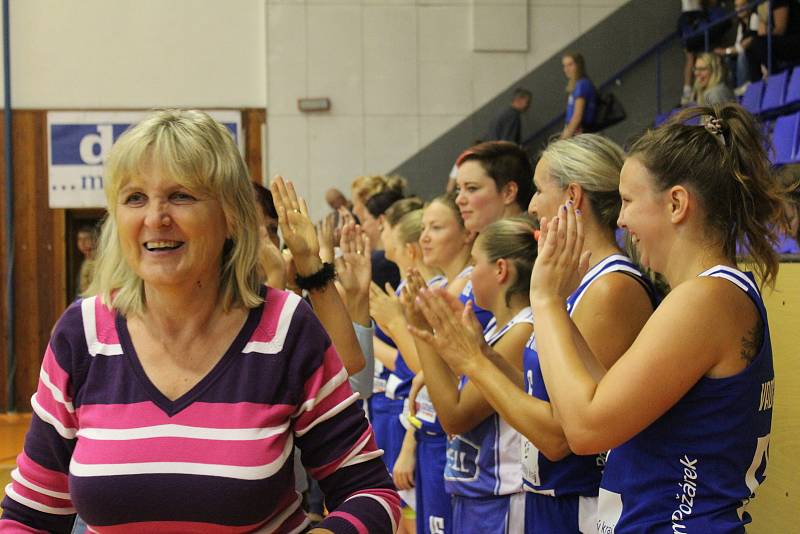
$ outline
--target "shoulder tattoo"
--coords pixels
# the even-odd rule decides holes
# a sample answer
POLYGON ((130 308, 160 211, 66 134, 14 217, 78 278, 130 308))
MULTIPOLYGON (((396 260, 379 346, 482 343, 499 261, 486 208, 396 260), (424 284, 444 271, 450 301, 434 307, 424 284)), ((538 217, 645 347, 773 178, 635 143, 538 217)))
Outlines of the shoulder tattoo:
POLYGON ((750 364, 756 357, 763 341, 763 321, 759 315, 754 326, 741 340, 741 358, 750 364))

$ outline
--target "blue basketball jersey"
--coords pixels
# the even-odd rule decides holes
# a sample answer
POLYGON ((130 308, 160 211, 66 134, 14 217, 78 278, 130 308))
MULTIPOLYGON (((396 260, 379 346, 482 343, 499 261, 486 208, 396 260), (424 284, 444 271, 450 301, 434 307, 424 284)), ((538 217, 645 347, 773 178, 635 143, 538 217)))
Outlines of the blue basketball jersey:
MULTIPOLYGON (((507 495, 521 491, 520 444, 520 435, 496 414, 492 414, 467 433, 452 436, 448 443, 447 460, 445 471, 445 487, 448 493, 468 497, 477 497, 497 495, 507 495)), ((494 345, 515 325, 521 323, 533 324, 531 308, 527 307, 522 310, 504 326, 498 329, 493 316, 484 333, 488 345, 494 345)), ((463 376, 459 388, 463 388, 467 381, 463 376)))
MULTIPOLYGON (((408 397, 411 387, 411 383, 415 374, 408 366, 399 350, 397 354, 395 370, 389 374, 386 384, 386 396, 391 399, 404 399, 408 397)), ((434 288, 446 286, 447 282, 445 276, 437 275, 427 281, 427 286, 434 288)), ((395 293, 399 295, 402 288, 402 284, 395 293)))
POLYGON ((466 305, 467 302, 471 302, 473 311, 477 319, 483 328, 485 329, 493 316, 491 312, 478 306, 475 301, 473 291, 472 283, 470 279, 467 283, 459 296, 459 299, 462 304, 466 305))
MULTIPOLYGON (((385 367, 381 361, 376 358, 374 364, 373 396, 376 395, 385 396, 386 386, 391 370, 385 367)), ((395 343, 387 334, 383 332, 379 325, 375 324, 375 336, 382 341, 391 347, 396 349, 395 343)), ((396 289, 394 294, 399 295, 406 282, 405 280, 402 280, 396 289)))
POLYGON ((745 506, 764 479, 768 456, 774 389, 774 375, 771 344, 766 311, 753 276, 728 267, 717 266, 700 274, 726 279, 746 293, 757 307, 763 326, 762 344, 755 359, 737 375, 718 379, 703 377, 668 411, 648 427, 609 454, 599 496, 598 529, 602 533, 661 532, 692 532, 715 533, 744 532, 744 524, 751 522, 745 506))
MULTIPOLYGON (((583 456, 571 454, 556 462, 549 461, 529 440, 522 436, 522 455, 524 486, 525 490, 553 496, 575 495, 580 496, 597 496, 606 455, 602 454, 583 456)), ((654 302, 655 292, 650 283, 628 257, 617 253, 604 259, 587 272, 577 289, 568 297, 566 305, 570 317, 574 313, 585 293, 594 281, 609 273, 622 272, 634 277, 641 283, 654 302)), ((532 335, 528 342, 524 351, 523 359, 527 393, 539 399, 550 401, 542 374, 534 336, 532 335)))

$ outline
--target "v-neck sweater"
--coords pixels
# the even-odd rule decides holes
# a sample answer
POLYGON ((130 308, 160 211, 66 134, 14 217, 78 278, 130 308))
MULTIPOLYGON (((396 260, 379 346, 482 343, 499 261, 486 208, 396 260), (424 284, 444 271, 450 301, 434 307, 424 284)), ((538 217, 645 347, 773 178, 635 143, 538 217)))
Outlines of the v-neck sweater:
POLYGON ((2 505, 3 513, 0 530, 36 529, 69 533, 76 511, 95 532, 303 532, 308 526, 299 495, 294 491, 293 458, 295 444, 309 473, 320 481, 330 513, 320 526, 338 533, 393 532, 399 518, 399 501, 382 461, 370 427, 348 384, 347 374, 328 336, 308 305, 292 293, 269 289, 263 305, 253 309, 233 342, 215 367, 183 396, 170 401, 148 378, 137 356, 124 317, 94 297, 76 301, 60 319, 45 354, 37 391, 32 399, 33 420, 2 505))

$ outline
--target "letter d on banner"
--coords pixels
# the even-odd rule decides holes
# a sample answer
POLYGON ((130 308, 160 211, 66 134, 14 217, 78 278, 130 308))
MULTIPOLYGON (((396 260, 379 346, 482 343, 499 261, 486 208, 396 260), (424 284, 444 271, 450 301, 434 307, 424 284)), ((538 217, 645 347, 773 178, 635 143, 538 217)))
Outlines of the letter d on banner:
POLYGON ((86 165, 95 165, 102 164, 113 143, 113 134, 112 125, 109 124, 97 125, 98 134, 89 134, 83 137, 80 142, 79 149, 81 158, 86 165), (95 153, 95 146, 99 146, 99 153, 95 153))

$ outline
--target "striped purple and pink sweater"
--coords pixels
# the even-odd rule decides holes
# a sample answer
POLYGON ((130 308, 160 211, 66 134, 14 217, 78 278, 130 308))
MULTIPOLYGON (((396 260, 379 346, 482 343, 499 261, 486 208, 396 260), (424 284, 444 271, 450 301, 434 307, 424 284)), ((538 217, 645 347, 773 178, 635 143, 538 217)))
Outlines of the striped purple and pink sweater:
POLYGON ((4 500, 0 532, 69 532, 76 512, 97 532, 266 532, 287 533, 302 532, 309 526, 294 488, 293 453, 296 444, 310 473, 321 482, 330 514, 320 526, 338 533, 393 533, 399 518, 399 502, 374 441, 372 431, 349 386, 346 373, 325 331, 309 307, 294 294, 269 289, 263 306, 253 309, 232 346, 210 373, 181 398, 170 401, 149 381, 134 351, 124 318, 93 297, 74 303, 61 318, 44 356, 37 393, 32 397, 33 419, 4 500))

